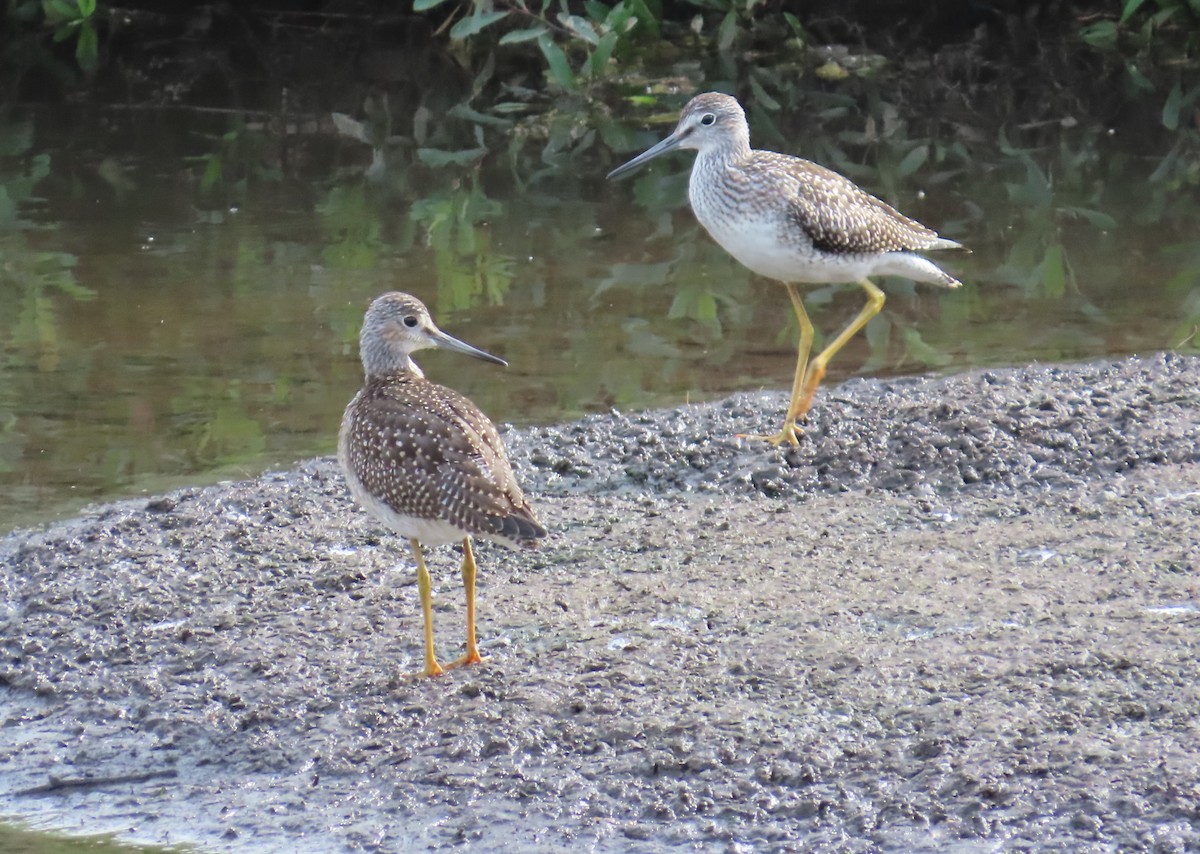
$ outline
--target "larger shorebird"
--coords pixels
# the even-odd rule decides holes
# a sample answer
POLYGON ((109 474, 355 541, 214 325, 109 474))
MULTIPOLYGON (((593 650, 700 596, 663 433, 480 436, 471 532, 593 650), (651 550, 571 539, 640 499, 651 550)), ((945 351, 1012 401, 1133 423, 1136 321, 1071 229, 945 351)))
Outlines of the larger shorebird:
POLYGON ((450 388, 428 381, 411 357, 416 350, 439 347, 505 366, 502 360, 438 330, 425 306, 411 295, 395 292, 378 297, 367 310, 360 336, 360 352, 366 383, 346 408, 339 433, 338 458, 352 494, 369 513, 399 535, 408 538, 417 567, 418 585, 424 621, 424 677, 444 673, 434 653, 430 575, 423 559, 422 547, 462 542, 464 553, 461 572, 466 593, 467 627, 465 655, 445 667, 449 668, 481 661, 475 635, 475 595, 476 565, 470 539, 476 536, 514 546, 532 546, 546 535, 515 480, 504 446, 493 424, 468 398, 450 388))
POLYGON ((761 437, 775 444, 798 444, 797 422, 807 414, 830 359, 883 308, 886 296, 868 277, 890 274, 954 289, 962 283, 916 252, 962 247, 904 215, 834 171, 796 157, 751 148, 747 120, 738 101, 727 95, 709 92, 695 96, 685 107, 672 134, 607 175, 611 179, 627 174, 653 158, 676 149, 697 149, 689 181, 689 200, 695 216, 718 244, 754 273, 785 283, 800 327, 800 341, 790 403, 780 433, 761 437), (867 303, 844 330, 809 362, 814 329, 795 285, 856 282, 867 292, 867 303))

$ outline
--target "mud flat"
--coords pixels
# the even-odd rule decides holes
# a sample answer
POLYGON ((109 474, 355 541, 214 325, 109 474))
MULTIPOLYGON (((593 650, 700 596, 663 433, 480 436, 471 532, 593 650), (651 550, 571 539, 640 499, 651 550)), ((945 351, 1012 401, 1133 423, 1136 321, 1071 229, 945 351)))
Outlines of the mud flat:
MULTIPOLYGON (((783 394, 743 394, 712 403, 507 432, 517 468, 554 536, 534 554, 481 546, 480 635, 487 663, 431 681, 400 678, 420 663, 417 595, 405 548, 352 506, 330 459, 248 481, 101 507, 69 522, 0 539, 0 811, 83 831, 118 830, 126 840, 193 843, 210 851, 404 851, 465 845, 475 850, 1200 851, 1200 359, 1162 355, 1114 362, 974 372, 941 379, 853 382, 821 391, 803 446, 789 452, 736 441, 734 432, 777 428, 783 394)), ((434 551, 439 645, 444 658, 457 654, 464 618, 455 551, 434 551)))

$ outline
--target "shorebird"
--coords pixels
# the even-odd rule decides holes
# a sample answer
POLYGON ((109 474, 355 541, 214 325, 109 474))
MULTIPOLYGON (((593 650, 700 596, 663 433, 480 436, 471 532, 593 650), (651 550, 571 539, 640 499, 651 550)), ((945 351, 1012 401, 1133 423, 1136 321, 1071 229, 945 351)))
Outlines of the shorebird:
POLYGON ((672 134, 608 174, 609 179, 621 177, 660 155, 678 149, 698 150, 689 178, 689 200, 695 216, 717 243, 752 272, 785 283, 800 327, 800 340, 790 402, 780 433, 770 436, 753 436, 775 444, 799 444, 797 421, 805 417, 831 358, 884 307, 885 295, 868 277, 890 274, 954 289, 962 283, 916 252, 927 250, 962 248, 959 244, 912 220, 834 171, 797 157, 751 148, 746 115, 736 98, 712 92, 697 95, 686 105, 672 134), (867 303, 849 325, 809 362, 814 329, 795 285, 857 282, 867 293, 867 303))
POLYGON ((366 313, 360 336, 360 353, 366 382, 345 409, 339 434, 338 458, 352 495, 371 515, 409 542, 417 567, 418 586, 424 621, 424 669, 420 675, 433 677, 444 672, 434 653, 430 576, 423 557, 422 547, 462 542, 464 554, 461 569, 466 595, 467 626, 466 653, 444 669, 480 662, 475 633, 475 592, 476 566, 470 538, 479 537, 512 546, 532 547, 547 533, 535 516, 516 481, 505 448, 492 422, 465 395, 427 380, 411 356, 416 350, 438 347, 501 365, 507 362, 440 331, 424 305, 412 295, 392 291, 374 300, 366 313))

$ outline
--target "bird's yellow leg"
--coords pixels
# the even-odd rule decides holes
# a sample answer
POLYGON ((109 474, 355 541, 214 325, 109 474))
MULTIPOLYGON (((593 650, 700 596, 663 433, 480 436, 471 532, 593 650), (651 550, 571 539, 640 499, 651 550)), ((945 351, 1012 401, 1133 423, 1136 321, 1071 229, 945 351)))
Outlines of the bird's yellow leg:
POLYGON ((466 645, 466 655, 447 665, 447 670, 467 664, 479 663, 483 660, 479 653, 476 642, 475 619, 475 587, 477 568, 473 553, 470 537, 463 539, 464 556, 461 570, 466 597, 467 626, 466 645))
POLYGON ((797 405, 804 386, 808 361, 814 335, 814 328, 804 306, 795 284, 785 283, 790 298, 800 327, 800 336, 797 361, 789 407, 780 433, 770 436, 738 434, 738 438, 763 439, 776 446, 786 441, 794 446, 799 444, 798 435, 797 420, 807 409, 800 410, 797 405))
POLYGON ((815 393, 825 374, 827 365, 836 353, 875 316, 882 310, 885 302, 885 293, 865 277, 857 283, 866 291, 868 299, 867 303, 850 323, 828 346, 812 359, 804 384, 803 395, 798 405, 794 403, 790 414, 797 418, 803 417, 811 406, 815 393))
POLYGON ((422 551, 418 540, 414 538, 410 540, 410 545, 417 564, 418 585, 424 621, 424 637, 425 645, 424 652, 425 664, 424 671, 417 675, 426 677, 441 675, 444 671, 437 661, 434 652, 433 620, 432 609, 432 586, 430 576, 424 561, 422 551))

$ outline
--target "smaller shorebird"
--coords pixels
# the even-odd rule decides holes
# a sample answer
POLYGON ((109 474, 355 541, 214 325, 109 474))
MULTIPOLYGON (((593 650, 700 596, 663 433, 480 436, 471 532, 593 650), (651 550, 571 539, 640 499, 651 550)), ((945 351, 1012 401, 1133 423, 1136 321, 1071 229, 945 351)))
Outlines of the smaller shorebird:
POLYGON ((503 444, 493 424, 468 398, 453 390, 427 380, 410 355, 420 349, 439 347, 505 366, 507 362, 444 333, 434 324, 426 307, 412 295, 394 292, 376 298, 366 313, 360 336, 360 352, 366 383, 345 409, 339 434, 338 458, 353 496, 370 514, 396 533, 408 539, 417 565, 418 586, 424 621, 424 677, 444 673, 434 654, 431 582, 420 545, 435 546, 461 541, 464 553, 461 571, 466 594, 466 653, 446 668, 481 662, 475 635, 475 564, 471 536, 497 541, 510 546, 534 546, 547 532, 537 520, 516 481, 503 444))
POLYGON ((785 283, 800 327, 800 341, 790 403, 781 431, 777 435, 752 437, 798 445, 797 421, 805 417, 831 358, 882 309, 886 295, 867 278, 874 275, 895 275, 954 289, 962 283, 916 252, 962 247, 904 215, 834 171, 796 157, 751 148, 746 117, 738 101, 727 95, 712 92, 697 95, 686 105, 673 133, 607 175, 611 179, 627 174, 653 158, 678 148, 698 150, 689 178, 689 200, 695 216, 717 243, 753 273, 785 283), (845 329, 809 362, 814 330, 795 285, 856 282, 867 292, 868 302, 845 329))

